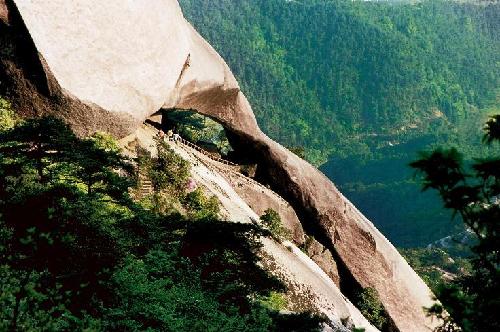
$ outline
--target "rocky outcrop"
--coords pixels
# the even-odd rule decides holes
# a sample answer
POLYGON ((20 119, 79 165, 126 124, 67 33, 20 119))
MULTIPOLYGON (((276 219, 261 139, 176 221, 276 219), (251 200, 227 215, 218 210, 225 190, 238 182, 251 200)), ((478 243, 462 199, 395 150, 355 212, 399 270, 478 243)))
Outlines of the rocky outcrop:
MULTIPOLYGON (((316 314, 321 314, 330 319, 323 331, 348 332, 353 327, 363 328, 368 332, 374 332, 379 331, 367 321, 363 316, 341 292, 329 276, 294 244, 288 241, 281 242, 269 237, 261 238, 262 245, 261 253, 262 263, 265 268, 283 281, 287 289, 285 296, 287 300, 286 310, 297 312, 308 312, 316 314)), ((228 182, 223 169, 213 166, 205 155, 183 144, 169 142, 171 148, 191 165, 191 177, 208 195, 216 197, 219 201, 221 209, 220 213, 222 218, 231 222, 250 223, 258 223, 259 216, 235 190, 234 184, 228 182)), ((135 157, 137 152, 136 147, 140 146, 150 152, 153 157, 157 154, 155 139, 157 132, 152 126, 143 125, 132 134, 120 140, 120 145, 128 156, 135 157)))
POLYGON ((300 222, 292 206, 282 198, 272 191, 265 187, 239 173, 224 170, 224 168, 221 168, 221 174, 227 180, 242 199, 261 217, 267 209, 272 209, 278 213, 282 222, 284 227, 288 230, 294 243, 300 246, 304 244, 304 231, 300 222))
POLYGON ((9 23, 9 14, 7 6, 5 2, 1 1, 0 2, 0 20, 3 24, 8 25, 9 23))
POLYGON ((308 236, 303 246, 304 251, 332 280, 337 286, 340 286, 340 278, 338 268, 336 263, 331 252, 315 239, 314 237, 308 236))
MULTIPOLYGON (((66 87, 60 85, 59 77, 54 76, 52 71, 54 67, 45 60, 46 54, 40 52, 25 24, 16 6, 12 0, 0 0, 0 12, 5 14, 0 16, 0 94, 11 100, 18 112, 25 116, 40 116, 46 114, 54 114, 63 118, 69 122, 78 133, 85 134, 101 130, 107 131, 117 136, 121 136, 125 132, 134 130, 140 122, 129 115, 110 112, 99 105, 90 101, 82 101, 80 96, 72 94, 66 87)), ((85 75, 75 70, 74 74, 84 81, 85 75)), ((46 18, 51 21, 51 14, 46 18)), ((62 43, 56 40, 55 45, 62 43)), ((42 15, 38 20, 43 21, 42 15)), ((62 1, 60 8, 64 8, 62 1)))
POLYGON ((174 108, 194 109, 220 122, 229 133, 235 147, 253 155, 258 166, 258 177, 266 180, 277 192, 291 203, 303 224, 304 229, 330 251, 339 265, 340 289, 349 293, 350 285, 375 288, 395 325, 400 331, 427 331, 433 323, 426 318, 422 307, 432 305, 431 292, 389 242, 336 188, 322 173, 263 134, 258 126, 250 106, 225 62, 183 17, 177 0, 129 1, 109 0, 105 1, 25 0, 0 0, 0 13, 9 12, 9 26, 0 22, 1 59, 0 66, 0 92, 7 95, 25 115, 55 114, 65 118, 79 133, 84 134, 100 129, 122 137, 132 132, 142 121, 162 108, 174 108))

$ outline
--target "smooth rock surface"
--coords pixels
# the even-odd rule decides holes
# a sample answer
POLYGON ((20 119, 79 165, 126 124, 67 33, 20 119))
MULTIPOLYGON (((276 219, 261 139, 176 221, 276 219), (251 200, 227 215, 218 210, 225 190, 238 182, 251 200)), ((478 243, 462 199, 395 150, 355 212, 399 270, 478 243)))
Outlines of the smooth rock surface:
POLYGON ((119 1, 15 0, 15 2, 38 50, 43 56, 54 76, 63 89, 86 103, 95 104, 109 111, 129 114, 141 121, 163 105, 166 96, 171 95, 189 52, 190 42, 188 31, 177 0, 119 1))

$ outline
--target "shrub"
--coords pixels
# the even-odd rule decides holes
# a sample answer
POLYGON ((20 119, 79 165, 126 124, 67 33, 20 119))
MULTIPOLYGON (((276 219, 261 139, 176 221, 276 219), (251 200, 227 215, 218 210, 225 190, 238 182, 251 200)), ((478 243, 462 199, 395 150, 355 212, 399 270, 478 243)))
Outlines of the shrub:
POLYGON ((0 97, 0 131, 5 131, 5 130, 13 128, 15 125, 19 120, 18 118, 12 109, 10 103, 6 100, 0 97))
POLYGON ((143 152, 138 161, 141 172, 151 180, 155 193, 166 191, 169 195, 180 198, 184 195, 190 174, 190 164, 185 160, 174 152, 167 144, 161 140, 156 140, 158 154, 156 158, 152 158, 143 152))
POLYGON ((263 305, 267 307, 272 310, 278 311, 283 310, 287 308, 288 302, 284 294, 278 292, 272 291, 269 295, 261 301, 263 305))
POLYGON ((197 189, 187 194, 183 201, 184 205, 188 211, 188 215, 193 219, 197 220, 202 219, 217 219, 218 215, 220 211, 220 207, 219 202, 215 196, 207 197, 201 188, 197 188, 197 189))
POLYGON ((377 291, 373 288, 365 288, 360 291, 356 297, 356 305, 367 320, 380 330, 382 331, 387 329, 387 322, 388 324, 387 314, 379 298, 377 291))
POLYGON ((106 151, 115 152, 120 152, 121 150, 120 145, 119 147, 118 143, 110 134, 103 132, 97 131, 99 132, 94 133, 89 139, 94 142, 97 147, 106 151))
POLYGON ((281 219, 279 215, 275 210, 271 209, 267 209, 264 213, 260 218, 263 225, 271 232, 272 236, 279 240, 283 240, 290 239, 291 235, 290 231, 283 226, 281 219))

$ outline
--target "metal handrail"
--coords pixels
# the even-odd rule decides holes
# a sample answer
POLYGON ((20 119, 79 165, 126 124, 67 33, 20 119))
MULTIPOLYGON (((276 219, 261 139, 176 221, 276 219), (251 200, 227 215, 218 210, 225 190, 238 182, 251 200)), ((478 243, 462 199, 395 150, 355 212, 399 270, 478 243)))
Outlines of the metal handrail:
MULTIPOLYGON (((231 166, 240 167, 240 165, 231 162, 221 158, 217 158, 212 155, 200 147, 182 138, 179 138, 178 141, 185 145, 194 149, 195 150, 200 152, 212 160, 231 166)), ((256 185, 262 188, 271 192, 276 196, 277 196, 280 201, 288 206, 290 205, 285 199, 275 192, 269 188, 265 186, 259 182, 251 178, 246 176, 238 171, 233 170, 229 169, 232 173, 238 176, 248 182, 256 185)), ((211 166, 204 164, 209 167, 211 166)))
POLYGON ((207 156, 211 159, 218 162, 228 165, 236 167, 239 167, 239 165, 230 161, 227 160, 219 157, 215 157, 211 154, 202 148, 193 143, 182 138, 179 138, 178 141, 190 147, 191 147, 207 156))

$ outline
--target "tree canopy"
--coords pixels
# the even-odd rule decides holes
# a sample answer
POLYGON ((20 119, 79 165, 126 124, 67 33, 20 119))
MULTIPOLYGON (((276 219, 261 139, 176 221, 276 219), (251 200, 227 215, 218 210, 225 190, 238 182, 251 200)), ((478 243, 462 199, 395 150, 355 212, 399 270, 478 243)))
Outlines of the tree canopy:
MULTIPOLYGON (((449 284, 444 284, 438 292, 438 298, 444 303, 436 305, 429 309, 430 313, 444 319, 444 325, 438 330, 443 331, 483 331, 494 331, 500 329, 500 320, 498 316, 500 309, 500 183, 500 156, 497 155, 475 160, 469 168, 464 162, 461 154, 455 149, 441 149, 421 154, 421 159, 410 164, 423 176, 423 190, 433 189, 437 191, 442 199, 445 207, 459 215, 466 226, 475 236, 476 243, 472 248, 473 256, 471 260, 472 266, 472 272, 462 276, 449 284), (450 316, 442 310, 444 306, 450 316)), ((500 116, 495 115, 486 123, 484 141, 488 144, 498 144, 500 140, 500 127, 498 123, 500 116)))
POLYGON ((265 304, 268 297, 284 290, 283 284, 264 270, 259 263, 260 237, 268 234, 257 226, 220 221, 218 214, 218 203, 202 192, 187 193, 184 181, 189 168, 168 149, 161 150, 158 158, 152 158, 146 163, 124 158, 111 138, 101 132, 89 138, 77 138, 68 126, 59 120, 51 117, 25 120, 13 119, 6 110, 0 110, 0 120, 8 124, 0 129, 0 290, 0 330, 11 331, 27 330, 52 331, 254 331, 317 331, 321 319, 310 314, 283 314, 265 304), (164 209, 152 209, 148 197, 139 200, 133 198, 137 183, 136 169, 149 164, 147 173, 158 181, 152 194, 170 197, 178 204, 164 209), (174 198, 168 188, 175 188, 177 192, 174 198))
POLYGON ((407 166, 418 150, 431 149, 438 145, 454 146, 460 149, 468 159, 485 153, 478 134, 486 117, 499 111, 500 55, 500 4, 493 2, 476 3, 434 0, 419 1, 273 0, 179 0, 186 17, 226 60, 251 103, 260 126, 271 137, 286 146, 304 148, 303 156, 321 169, 344 193, 395 245, 406 247, 423 246, 461 230, 450 221, 450 215, 442 209, 438 196, 431 192, 419 196, 419 187, 407 166))

